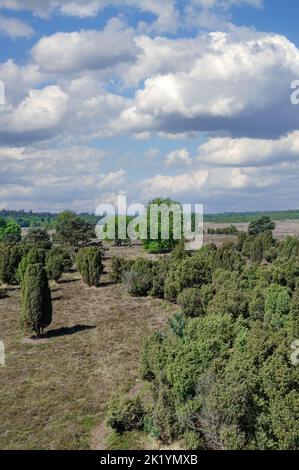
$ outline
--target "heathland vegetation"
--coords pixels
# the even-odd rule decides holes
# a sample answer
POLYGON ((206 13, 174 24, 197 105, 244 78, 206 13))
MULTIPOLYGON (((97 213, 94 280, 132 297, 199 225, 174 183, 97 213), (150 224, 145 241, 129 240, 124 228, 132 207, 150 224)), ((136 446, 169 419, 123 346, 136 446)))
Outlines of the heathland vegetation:
MULTIPOLYGON (((103 298, 97 308, 107 308, 116 287, 127 291, 125 298, 122 290, 116 291, 126 305, 126 321, 130 316, 130 307, 135 318, 131 333, 133 341, 139 341, 135 335, 134 324, 142 325, 148 302, 162 309, 168 306, 173 315, 158 324, 159 329, 146 339, 140 355, 140 392, 115 394, 107 408, 106 421, 111 432, 107 442, 112 446, 134 447, 136 436, 149 436, 167 446, 177 440, 184 449, 299 449, 299 367, 291 360, 293 343, 299 336, 299 238, 290 236, 279 242, 273 236, 274 224, 269 216, 252 219, 247 232, 240 232, 231 227, 226 230, 235 238, 218 246, 211 243, 194 252, 185 251, 184 240, 177 242, 171 238, 167 246, 164 240, 143 240, 144 253, 140 256, 116 256, 109 260, 109 281, 101 291, 108 257, 102 243, 93 239, 95 223, 68 211, 55 217, 52 235, 40 227, 31 228, 21 240, 21 230, 16 221, 3 220, 1 224, 0 261, 0 310, 11 286, 19 286, 21 295, 19 323, 24 332, 37 337, 36 344, 49 338, 43 331, 51 325, 60 298, 53 300, 51 293, 70 272, 78 272, 91 297, 98 291, 103 298), (146 301, 136 317, 135 302, 146 301)), ((116 341, 123 341, 122 334, 130 334, 126 325, 116 331, 110 323, 116 341)), ((115 323, 122 320, 119 312, 115 312, 115 323)), ((91 370, 89 380, 96 374, 91 370)))
POLYGON ((235 242, 226 244, 219 248, 211 244, 192 254, 186 252, 179 246, 168 256, 155 261, 141 259, 129 264, 114 258, 112 277, 123 280, 131 296, 155 296, 177 304, 179 310, 170 320, 167 328, 154 333, 145 343, 141 360, 141 376, 151 384, 152 401, 143 403, 139 399, 114 399, 109 410, 108 422, 116 433, 144 429, 156 436, 166 444, 178 439, 183 441, 183 446, 189 449, 299 449, 299 370, 291 361, 292 343, 299 335, 299 239, 290 237, 278 244, 272 237, 274 225, 268 217, 250 224, 249 233, 240 233, 235 242))

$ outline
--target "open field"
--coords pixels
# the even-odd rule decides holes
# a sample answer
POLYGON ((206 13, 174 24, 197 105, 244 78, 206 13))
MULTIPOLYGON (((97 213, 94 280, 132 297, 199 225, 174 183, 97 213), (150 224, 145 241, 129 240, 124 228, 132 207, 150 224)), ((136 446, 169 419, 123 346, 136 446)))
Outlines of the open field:
MULTIPOLYGON (((282 221, 275 221, 276 227, 273 233, 274 237, 278 240, 282 240, 288 236, 295 236, 299 237, 299 220, 284 220, 282 221)), ((206 234, 204 238, 205 243, 215 242, 218 245, 226 241, 234 240, 237 237, 226 235, 211 235, 207 234, 208 229, 211 228, 215 229, 219 228, 228 227, 231 223, 205 223, 204 227, 206 234)), ((249 223, 233 223, 239 230, 247 232, 249 223)))
MULTIPOLYGON (((91 433, 94 428, 103 418, 107 401, 120 386, 129 389, 137 383, 139 354, 143 340, 151 332, 165 325, 175 307, 160 300, 148 298, 131 298, 126 292, 123 286, 110 284, 107 272, 104 276, 101 288, 88 288, 80 279, 77 273, 65 275, 60 285, 52 289, 54 320, 47 334, 47 339, 39 342, 25 341, 19 329, 20 299, 20 289, 10 289, 8 298, 0 300, 0 339, 4 342, 6 349, 6 367, 0 367, 1 394, 0 399, 0 449, 86 449, 90 447, 91 433)), ((113 248, 114 252, 120 251, 123 256, 134 257, 141 251, 141 246, 132 248, 113 248)), ((104 263, 109 266, 109 259, 104 263)))

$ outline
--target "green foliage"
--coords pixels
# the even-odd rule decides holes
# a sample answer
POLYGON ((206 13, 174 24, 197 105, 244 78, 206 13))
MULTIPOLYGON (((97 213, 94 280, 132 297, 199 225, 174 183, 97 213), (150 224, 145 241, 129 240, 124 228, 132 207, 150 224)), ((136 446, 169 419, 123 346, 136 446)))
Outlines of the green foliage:
POLYGON ((159 214, 157 222, 157 239, 152 239, 150 231, 150 205, 154 204, 160 206, 164 205, 169 208, 173 205, 178 203, 169 199, 158 198, 153 200, 149 204, 147 212, 147 217, 148 229, 147 238, 142 240, 143 245, 146 250, 151 253, 164 253, 171 252, 178 243, 179 241, 174 238, 174 232, 173 228, 174 220, 174 216, 172 212, 169 213, 169 238, 165 240, 162 237, 162 230, 161 213, 159 214))
POLYGON ((276 247, 273 246, 267 250, 264 255, 267 262, 270 263, 274 262, 277 258, 278 254, 278 251, 276 247))
POLYGON ((159 438, 163 443, 167 444, 171 443, 172 440, 175 435, 176 421, 176 415, 175 410, 174 403, 171 392, 165 384, 160 384, 160 385, 152 414, 153 418, 153 422, 156 429, 158 428, 159 438))
POLYGON ((141 356, 140 371, 142 378, 151 381, 158 380, 162 372, 165 365, 164 348, 163 340, 165 335, 160 332, 155 332, 154 334, 145 340, 144 345, 141 356))
POLYGON ((47 252, 46 260, 47 262, 49 258, 54 257, 58 257, 60 258, 63 265, 63 272, 70 272, 73 266, 74 262, 73 255, 70 249, 63 247, 59 246, 54 248, 47 252))
POLYGON ((214 313, 220 314, 229 313, 233 315, 236 318, 241 315, 246 317, 248 313, 248 297, 246 291, 240 287, 241 280, 237 273, 233 273, 228 271, 222 271, 216 271, 213 276, 213 285, 215 289, 215 294, 213 298, 210 302, 207 310, 209 314, 214 313))
POLYGON ((98 286, 100 282, 100 278, 103 272, 102 255, 101 249, 94 247, 87 248, 81 248, 78 252, 76 259, 76 264, 77 268, 82 276, 84 282, 89 286, 98 286))
POLYGON ((36 248, 41 248, 47 250, 51 248, 52 244, 50 237, 47 231, 43 229, 39 228, 33 228, 35 229, 30 229, 27 234, 24 238, 24 243, 35 247, 36 248))
POLYGON ((59 282, 64 270, 64 266, 62 258, 58 256, 53 255, 48 257, 47 256, 46 269, 48 277, 50 280, 54 280, 55 282, 59 282))
POLYGON ((15 244, 20 242, 21 240, 21 229, 20 225, 15 222, 16 221, 10 220, 0 219, 0 242, 3 242, 7 244, 15 244))
POLYGON ((22 258, 22 259, 18 267, 17 273, 17 277, 19 284, 23 285, 22 284, 26 272, 29 265, 40 264, 44 265, 45 263, 46 256, 46 252, 44 249, 40 248, 31 248, 22 258))
POLYGON ((183 315, 179 313, 178 313, 174 315, 173 315, 169 321, 169 324, 170 328, 174 334, 175 335, 181 338, 183 338, 185 333, 186 321, 183 315))
POLYGON ((217 250, 213 250, 211 254, 212 257, 211 262, 211 266, 213 271, 220 269, 231 271, 241 271, 245 263, 244 259, 242 257, 234 248, 234 243, 227 243, 217 250))
POLYGON ((294 338, 299 338, 299 282, 298 282, 291 301, 290 308, 290 324, 292 333, 294 338))
POLYGON ((114 282, 118 282, 116 283, 122 282, 124 274, 131 269, 131 268, 135 261, 129 260, 114 256, 111 260, 111 264, 110 279, 114 282))
POLYGON ((160 278, 166 277, 163 286, 165 298, 179 303, 184 314, 175 314, 170 320, 166 331, 156 333, 145 342, 142 355, 141 368, 142 377, 152 382, 154 406, 150 416, 160 438, 167 443, 177 438, 183 439, 189 449, 279 449, 290 450, 299 448, 299 430, 298 426, 299 404, 298 393, 299 381, 298 368, 294 367, 290 360, 292 342, 299 336, 299 263, 296 240, 290 239, 279 244, 275 242, 268 229, 257 235, 241 234, 236 243, 217 248, 206 247, 193 255, 176 259, 170 258, 160 278), (200 310, 197 317, 192 318, 197 305, 200 310), (264 254, 269 264, 261 263, 264 254), (254 263, 244 259, 251 256, 254 263), (198 266, 205 275, 198 273, 198 266))
POLYGON ((135 297, 144 296, 148 296, 153 286, 153 280, 154 276, 153 269, 153 264, 150 260, 142 259, 137 259, 134 263, 129 271, 124 274, 124 279, 128 292, 135 297))
POLYGON ((95 234, 93 226, 82 218, 78 216, 74 213, 70 211, 65 211, 57 216, 55 224, 56 233, 55 236, 55 242, 65 245, 73 246, 77 247, 86 245, 91 238, 95 238, 95 234))
POLYGON ((23 248, 19 245, 8 245, 2 244, 4 245, 0 245, 0 281, 6 284, 13 285, 17 283, 17 274, 18 268, 22 258, 23 252, 23 248))
POLYGON ((258 237, 252 241, 250 252, 250 257, 252 262, 260 264, 263 260, 264 255, 263 254, 263 245, 262 240, 258 237))
POLYGON ((150 295, 157 298, 164 298, 165 281, 167 274, 171 268, 171 259, 168 257, 161 257, 153 266, 153 281, 152 288, 150 292, 150 295))
POLYGON ((186 288, 193 287, 201 287, 202 285, 210 283, 211 279, 211 270, 207 261, 199 253, 195 255, 184 259, 179 263, 173 265, 173 268, 168 275, 165 281, 165 298, 170 301, 176 301, 177 295, 186 288))
POLYGON ((263 233, 270 231, 273 231, 275 228, 275 224, 271 219, 269 216, 264 216, 259 219, 250 223, 248 230, 248 234, 251 235, 256 236, 263 233))
POLYGON ((140 398, 138 395, 136 398, 130 399, 124 398, 118 395, 111 400, 108 408, 107 415, 107 424, 114 430, 118 433, 121 434, 128 431, 135 431, 142 430, 144 426, 144 420, 145 412, 140 398))
POLYGON ((51 293, 48 282, 46 271, 42 264, 31 264, 27 267, 22 286, 22 305, 21 324, 24 329, 28 329, 35 332, 39 338, 44 329, 52 323, 52 310, 51 293))
POLYGON ((265 305, 265 314, 264 319, 266 323, 270 325, 274 328, 278 328, 283 327, 288 319, 288 315, 290 310, 290 297, 288 289, 282 286, 273 284, 268 288, 266 292, 265 305))
POLYGON ((184 443, 187 450, 202 450, 204 449, 204 445, 202 439, 197 433, 193 431, 188 431, 190 432, 186 432, 183 436, 184 443))
POLYGON ((232 225, 228 227, 214 228, 208 228, 208 234, 215 235, 213 234, 220 235, 238 235, 239 233, 239 231, 236 226, 232 225))
POLYGON ((288 260, 293 259, 295 259, 299 257, 299 239, 296 237, 288 237, 287 239, 280 243, 279 250, 279 254, 280 258, 283 258, 288 260))
POLYGON ((198 317, 204 315, 204 308, 203 303, 201 297, 200 290, 197 288, 185 288, 179 295, 177 301, 178 305, 181 307, 182 312, 185 317, 198 317))
POLYGON ((253 289, 249 304, 249 315, 251 319, 263 321, 265 310, 265 289, 259 286, 257 286, 253 289))

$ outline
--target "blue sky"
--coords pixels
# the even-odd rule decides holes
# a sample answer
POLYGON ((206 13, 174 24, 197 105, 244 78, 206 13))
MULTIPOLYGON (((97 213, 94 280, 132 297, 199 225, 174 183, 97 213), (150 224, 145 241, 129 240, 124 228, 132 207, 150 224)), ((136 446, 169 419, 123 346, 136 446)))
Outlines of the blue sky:
POLYGON ((98 0, 0 0, 0 80, 5 84, 6 102, 0 106, 0 207, 11 209, 94 211, 98 203, 115 201, 118 194, 126 194, 130 202, 145 202, 154 197, 165 196, 188 203, 204 203, 206 212, 261 210, 298 208, 299 140, 299 108, 290 103, 290 86, 293 80, 299 79, 299 3, 292 0, 164 0, 98 0))

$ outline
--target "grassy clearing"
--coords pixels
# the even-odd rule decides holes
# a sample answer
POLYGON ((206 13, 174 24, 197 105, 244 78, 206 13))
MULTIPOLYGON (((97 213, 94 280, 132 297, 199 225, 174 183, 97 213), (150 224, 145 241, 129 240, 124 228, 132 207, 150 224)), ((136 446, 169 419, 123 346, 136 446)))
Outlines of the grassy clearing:
MULTIPOLYGON (((100 288, 87 288, 79 278, 78 273, 65 275, 60 285, 52 289, 54 320, 50 328, 47 341, 33 344, 22 342, 22 335, 19 329, 20 293, 18 289, 9 290, 8 297, 0 300, 0 339, 4 342, 6 350, 6 367, 0 367, 0 449, 88 449, 90 445, 91 430, 103 419, 106 405, 111 396, 119 387, 129 389, 135 384, 138 373, 138 362, 141 346, 144 339, 151 332, 164 326, 175 307, 157 299, 145 298, 131 298, 122 286, 110 284, 106 273, 100 288)), ((135 248, 114 250, 125 256, 132 257, 136 253, 135 248)), ((141 248, 136 248, 138 255, 141 248)), ((133 441, 141 442, 137 438, 133 441)))

